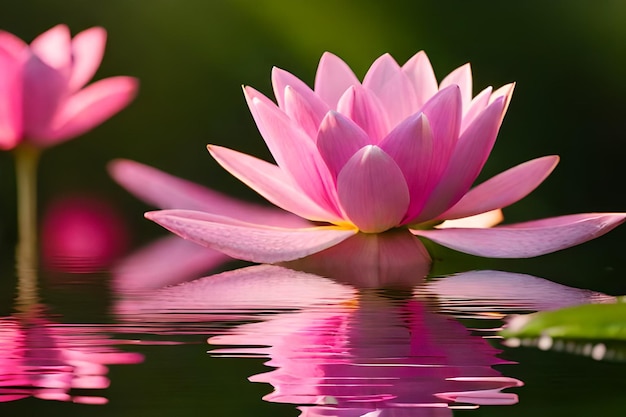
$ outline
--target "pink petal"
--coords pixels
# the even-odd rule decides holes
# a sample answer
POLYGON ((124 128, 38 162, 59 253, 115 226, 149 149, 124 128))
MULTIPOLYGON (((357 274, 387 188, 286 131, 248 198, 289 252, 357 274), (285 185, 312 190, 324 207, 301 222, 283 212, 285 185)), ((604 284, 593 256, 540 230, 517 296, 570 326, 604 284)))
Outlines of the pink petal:
POLYGON ((280 108, 287 113, 286 100, 287 86, 294 90, 304 101, 309 103, 309 105, 316 113, 321 115, 320 118, 327 112, 329 108, 309 86, 298 78, 288 72, 276 67, 272 68, 272 83, 277 102, 280 108))
POLYGON ((334 246, 309 256, 282 264, 291 268, 313 273, 323 276, 333 278, 338 281, 360 288, 402 287, 410 288, 421 282, 431 269, 431 258, 423 244, 405 229, 397 229, 384 233, 369 234, 359 233, 334 246))
POLYGON ((435 171, 432 167, 437 156, 433 153, 433 140, 431 128, 426 115, 421 112, 408 118, 391 132, 380 144, 381 149, 391 156, 403 173, 410 193, 410 204, 403 221, 411 219, 419 213, 425 203, 428 189, 433 181, 432 175, 435 171))
POLYGON ((493 92, 489 100, 489 105, 501 97, 504 97, 505 103, 503 113, 507 113, 506 112, 510 103, 515 86, 515 83, 511 83, 501 87, 497 90, 493 92))
POLYGON ((220 215, 225 215, 242 220, 253 219, 263 224, 286 227, 308 227, 309 222, 290 213, 274 208, 249 203, 232 198, 198 184, 178 178, 156 169, 130 160, 115 160, 108 165, 110 175, 121 185, 134 195, 150 204, 163 209, 181 209, 205 211, 220 215))
POLYGON ((427 117, 433 134, 433 141, 434 153, 437 158, 433 167, 433 175, 437 178, 441 175, 447 166, 458 140, 462 117, 461 108, 462 110, 460 92, 458 86, 451 86, 436 94, 433 98, 426 103, 422 110, 427 117))
POLYGON ((363 82, 363 86, 373 92, 380 101, 387 115, 390 127, 395 126, 411 114, 415 113, 418 109, 416 96, 410 80, 393 58, 388 54, 384 54, 374 62, 366 74, 363 82))
POLYGON ((267 101, 248 94, 250 89, 245 89, 246 97, 257 126, 276 162, 310 198, 330 212, 338 212, 332 197, 333 180, 324 163, 313 141, 276 106, 267 101))
POLYGON ((356 229, 345 229, 334 226, 327 226, 293 229, 264 226, 240 221, 222 216, 213 215, 201 212, 181 210, 163 210, 146 213, 146 218, 152 220, 181 237, 222 252, 232 257, 253 262, 272 263, 293 260, 315 253, 341 242, 356 233, 356 229))
POLYGON ((321 122, 328 110, 327 106, 315 96, 316 100, 308 100, 296 90, 288 85, 285 89, 284 105, 286 114, 303 130, 307 133, 310 138, 315 139, 321 122))
POLYGON ((22 97, 20 73, 21 65, 17 59, 0 48, 0 149, 8 150, 13 148, 19 143, 22 138, 22 106, 21 101, 22 97))
POLYGON ((399 225, 409 206, 409 191, 402 172, 393 159, 377 146, 368 145, 356 153, 347 163, 339 174, 337 181, 337 189, 340 202, 347 216, 360 230, 366 233, 375 233, 384 231, 399 225))
POLYGON ((314 89, 318 96, 328 105, 330 109, 336 110, 338 101, 348 88, 352 86, 357 86, 361 84, 350 68, 345 62, 335 55, 326 51, 321 58, 317 69, 314 89))
POLYGON ((472 78, 471 67, 469 62, 453 71, 444 78, 440 84, 440 89, 443 89, 451 85, 458 85, 460 89, 464 112, 467 111, 473 95, 472 86, 472 78))
POLYGON ((447 167, 438 185, 430 195, 427 204, 417 220, 419 222, 432 219, 455 204, 466 193, 484 165, 495 142, 501 120, 504 102, 501 98, 489 106, 460 137, 457 145, 447 167))
POLYGON ((618 213, 589 213, 583 214, 570 215, 485 229, 451 229, 429 230, 412 230, 414 234, 425 237, 437 243, 461 252, 479 256, 498 258, 524 258, 537 256, 567 248, 601 236, 622 223, 626 220, 626 214, 618 213))
POLYGON ((317 138, 317 147, 331 174, 335 179, 348 160, 359 150, 370 143, 367 134, 357 125, 351 120, 341 114, 334 111, 330 111, 323 120, 320 126, 317 138))
POLYGON ((198 278, 212 269, 233 259, 221 252, 204 247, 175 236, 171 235, 163 239, 158 240, 132 254, 113 268, 113 286, 118 291, 133 291, 154 289, 176 284, 198 278))
POLYGON ((408 77, 413 87, 416 99, 416 105, 419 109, 438 92, 438 84, 433 70, 429 60, 425 52, 421 51, 416 54, 403 65, 402 70, 408 77))
POLYGON ((45 144, 49 145, 81 135, 102 123, 127 106, 135 97, 138 86, 138 80, 131 77, 119 76, 104 79, 90 85, 71 96, 60 110, 55 119, 53 130, 45 144))
POLYGON ((365 88, 352 86, 348 89, 340 99, 337 105, 337 111, 351 119, 365 131, 370 138, 370 143, 375 144, 379 142, 389 131, 389 123, 386 115, 386 111, 376 96, 365 88))
POLYGON ((72 46, 73 63, 72 72, 69 83, 70 90, 75 91, 82 87, 93 77, 101 63, 104 53, 107 35, 105 30, 100 27, 94 27, 79 33, 73 38, 71 48, 72 46))
POLYGON ((214 145, 209 145, 208 150, 219 164, 237 178, 272 203, 281 208, 309 220, 334 222, 341 221, 341 217, 321 207, 306 195, 291 178, 277 166, 249 155, 214 145))
POLYGON ((520 200, 526 196, 542 183, 555 168, 559 160, 559 156, 547 156, 529 161, 503 172, 470 190, 461 200, 439 217, 441 219, 453 219, 475 215, 496 209, 506 207, 520 200))
POLYGON ((25 55, 29 49, 28 45, 18 37, 8 32, 0 30, 0 50, 3 50, 11 56, 15 58, 23 59, 25 55))
POLYGON ((30 43, 30 50, 42 61, 47 65, 68 75, 72 61, 71 37, 69 29, 66 25, 57 25, 40 35, 30 43))
POLYGON ((435 227, 436 229, 453 228, 487 228, 492 227, 500 223, 504 220, 504 217, 501 209, 495 209, 490 211, 466 217, 451 220, 447 220, 435 227))
POLYGON ((476 96, 471 102, 468 107, 464 109, 464 113, 462 122, 461 131, 462 132, 469 126, 482 111, 486 108, 490 101, 492 91, 492 87, 487 87, 476 96))
POLYGON ((30 139, 35 141, 49 137, 53 119, 61 104, 68 97, 67 78, 62 72, 48 65, 35 55, 31 55, 24 65, 23 74, 23 83, 22 104, 24 135, 30 139))

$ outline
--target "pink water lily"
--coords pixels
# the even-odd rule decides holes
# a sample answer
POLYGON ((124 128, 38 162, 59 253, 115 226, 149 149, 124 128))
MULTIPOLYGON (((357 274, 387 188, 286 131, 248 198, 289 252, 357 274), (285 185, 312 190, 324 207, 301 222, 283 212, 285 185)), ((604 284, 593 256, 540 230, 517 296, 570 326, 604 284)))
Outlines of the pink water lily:
POLYGON ((275 68, 271 74, 277 104, 251 87, 244 87, 245 98, 258 127, 277 165, 220 146, 209 145, 209 153, 228 171, 275 205, 310 222, 308 228, 265 224, 253 216, 243 219, 223 213, 182 210, 166 210, 147 213, 146 217, 187 239, 221 251, 233 257, 258 262, 276 262, 292 260, 322 251, 359 233, 372 234, 400 228, 457 250, 485 257, 531 257, 562 249, 589 240, 607 232, 625 220, 624 213, 595 213, 566 216, 493 228, 502 218, 501 209, 525 197, 549 175, 559 161, 557 155, 537 158, 510 169, 471 189, 489 155, 510 100, 514 85, 510 83, 494 91, 490 86, 472 98, 472 77, 469 64, 454 70, 438 84, 426 54, 420 51, 401 67, 388 53, 375 60, 361 83, 341 59, 329 53, 322 55, 313 89, 287 71, 275 68))
POLYGON ((8 32, 0 31, 0 149, 11 150, 24 141, 41 148, 50 146, 82 134, 103 122, 128 105, 135 95, 137 88, 137 80, 131 77, 121 76, 103 79, 83 88, 96 72, 103 57, 106 40, 106 31, 99 27, 89 28, 72 38, 68 26, 58 25, 36 37, 30 45, 8 32))

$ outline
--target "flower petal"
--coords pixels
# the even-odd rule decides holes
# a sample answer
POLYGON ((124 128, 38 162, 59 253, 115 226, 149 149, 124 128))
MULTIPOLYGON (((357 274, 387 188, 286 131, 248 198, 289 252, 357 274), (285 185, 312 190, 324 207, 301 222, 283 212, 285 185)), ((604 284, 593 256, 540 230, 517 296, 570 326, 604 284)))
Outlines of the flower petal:
POLYGON ((64 72, 68 71, 68 76, 72 60, 71 37, 69 29, 66 25, 60 24, 43 33, 31 42, 30 47, 31 51, 42 61, 48 66, 57 70, 64 72))
POLYGON ((421 51, 416 54, 403 65, 402 70, 407 76, 413 87, 416 99, 416 105, 419 109, 438 92, 438 87, 436 78, 428 57, 424 51, 421 51))
POLYGON ((237 178, 269 201, 279 207, 309 220, 333 222, 341 221, 341 217, 321 207, 304 193, 285 172, 275 165, 249 155, 214 145, 209 145, 208 150, 219 164, 237 178))
POLYGON ((334 111, 330 111, 323 120, 320 126, 317 138, 317 147, 331 174, 335 179, 348 160, 359 150, 370 143, 368 135, 354 122, 341 114, 334 111))
POLYGON ((409 191, 403 173, 393 159, 377 146, 368 145, 356 153, 346 164, 337 178, 337 189, 340 202, 347 216, 362 231, 368 233, 375 233, 384 231, 399 225, 409 206, 409 191))
POLYGON ((492 87, 487 87, 476 96, 469 104, 468 108, 464 109, 464 112, 461 129, 461 132, 463 132, 487 106, 490 102, 491 94, 492 96, 492 87))
POLYGON ((563 216, 485 229, 451 229, 429 230, 411 230, 414 234, 425 237, 439 244, 461 252, 479 256, 498 258, 524 258, 542 255, 577 245, 605 234, 626 220, 626 214, 620 213, 589 213, 563 216))
POLYGON ((495 209, 490 211, 466 217, 450 220, 446 220, 442 223, 434 227, 437 229, 452 228, 487 228, 492 227, 500 223, 504 220, 504 217, 501 209, 495 209))
POLYGON ((526 162, 501 173, 470 190, 462 199, 438 218, 441 219, 454 219, 471 216, 492 210, 506 207, 522 199, 540 185, 555 168, 559 160, 559 156, 547 156, 526 162))
POLYGON ((287 173, 306 195, 330 212, 339 213, 332 196, 333 180, 313 141, 290 119, 277 107, 268 100, 259 99, 254 95, 248 94, 251 89, 245 88, 246 98, 258 128, 279 167, 287 173))
POLYGON ((45 142, 47 146, 82 134, 92 129, 105 121, 124 108, 132 101, 136 94, 139 82, 133 77, 119 76, 104 79, 90 85, 71 96, 63 106, 55 118, 53 129, 50 135, 50 140, 45 142))
POLYGON ((14 58, 24 58, 25 54, 28 53, 29 47, 23 40, 16 36, 6 31, 0 30, 0 50, 4 51, 14 58))
POLYGON ((156 169, 130 160, 115 160, 108 164, 109 174, 121 185, 134 195, 150 204, 163 209, 183 209, 204 211, 219 215, 225 215, 242 220, 253 219, 260 223, 272 226, 293 227, 308 227, 309 222, 288 212, 273 208, 249 203, 232 198, 198 184, 178 178, 156 169))
POLYGON ((326 51, 321 58, 316 73, 314 92, 328 105, 330 109, 336 110, 339 99, 349 87, 360 85, 360 82, 348 65, 337 56, 326 51))
POLYGON ((439 157, 433 151, 433 141, 432 132, 425 113, 418 113, 408 118, 398 126, 380 143, 380 147, 394 160, 403 173, 409 190, 411 201, 403 222, 412 219, 420 212, 424 205, 433 180, 432 176, 435 172, 432 167, 437 163, 433 158, 439 157))
POLYGON ((22 138, 22 105, 21 101, 22 97, 20 73, 21 65, 19 60, 0 48, 0 149, 8 150, 14 148, 22 138))
POLYGON ((158 240, 130 255, 113 268, 113 285, 117 291, 134 291, 155 289, 176 284, 198 278, 209 271, 233 259, 223 253, 201 246, 173 235, 169 235, 168 237, 158 240))
POLYGON ((458 85, 460 89, 464 113, 466 112, 472 99, 473 94, 472 87, 472 75, 470 63, 467 63, 462 66, 454 70, 444 78, 440 84, 440 89, 443 89, 451 85, 458 85))
POLYGON ((101 63, 104 53, 107 35, 105 30, 100 27, 94 27, 78 33, 72 40, 71 46, 73 59, 73 65, 69 85, 70 90, 75 91, 79 89, 92 79, 101 63))
POLYGON ((182 210, 161 210, 163 211, 148 212, 145 216, 178 235, 201 245, 215 249, 235 258, 253 262, 272 263, 293 260, 321 251, 342 241, 355 234, 357 230, 328 226, 294 229, 271 227, 253 224, 222 216, 213 215, 201 212, 182 210))
POLYGON ((327 106, 315 96, 315 100, 308 99, 292 87, 288 85, 285 89, 284 106, 284 111, 300 128, 306 132, 311 139, 315 139, 321 122, 328 110, 327 106))
POLYGON ((461 136, 448 164, 447 168, 437 186, 430 195, 422 213, 418 217, 418 222, 433 219, 459 201, 472 185, 484 165, 495 142, 502 117, 504 99, 499 99, 484 110, 461 136))
POLYGON ((378 143, 389 131, 389 125, 385 110, 381 103, 375 95, 365 88, 352 86, 345 93, 339 100, 337 107, 337 111, 348 117, 363 129, 368 135, 372 144, 378 143))
POLYGON ((390 128, 395 126, 411 114, 417 111, 417 101, 414 90, 408 77, 394 59, 388 54, 384 54, 373 63, 364 78, 363 87, 373 92, 380 101, 388 119, 390 128))
POLYGON ((292 74, 286 71, 276 67, 272 68, 272 83, 277 102, 279 106, 283 111, 287 112, 286 99, 287 87, 289 87, 297 92, 316 112, 322 116, 328 111, 328 107, 308 85, 292 74))

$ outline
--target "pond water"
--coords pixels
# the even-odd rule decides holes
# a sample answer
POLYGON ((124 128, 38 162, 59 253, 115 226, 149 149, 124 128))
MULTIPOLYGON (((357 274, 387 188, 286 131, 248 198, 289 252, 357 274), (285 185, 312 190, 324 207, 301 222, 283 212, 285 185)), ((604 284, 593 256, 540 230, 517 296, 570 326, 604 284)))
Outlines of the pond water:
POLYGON ((0 415, 131 416, 191 415, 270 416, 529 416, 624 415, 625 362, 593 359, 603 347, 591 346, 576 353, 557 352, 544 343, 518 347, 506 346, 497 334, 509 315, 580 304, 612 301, 612 297, 597 292, 563 286, 540 277, 492 270, 472 271, 445 276, 415 277, 415 285, 383 290, 350 286, 350 276, 338 280, 271 265, 243 266, 178 286, 147 290, 129 289, 151 270, 118 265, 106 272, 76 273, 42 270, 34 283, 6 273, 2 285, 2 315, 0 322, 0 415))

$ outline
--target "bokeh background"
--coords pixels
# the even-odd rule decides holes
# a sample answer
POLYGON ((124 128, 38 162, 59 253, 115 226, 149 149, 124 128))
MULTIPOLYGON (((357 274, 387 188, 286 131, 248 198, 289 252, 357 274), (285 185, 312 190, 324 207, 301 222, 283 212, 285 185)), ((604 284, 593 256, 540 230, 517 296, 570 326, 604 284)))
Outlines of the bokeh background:
MULTIPOLYGON (((619 1, 545 1, 507 2, 321 0, 310 2, 231 0, 130 0, 80 1, 23 0, 2 5, 0 27, 27 40, 60 22, 68 23, 74 33, 97 24, 107 28, 109 35, 106 55, 96 78, 117 75, 134 75, 142 81, 139 96, 130 107, 90 133, 45 152, 40 169, 40 211, 57 196, 69 193, 96 192, 113 200, 133 230, 134 245, 162 233, 159 228, 141 218, 147 208, 108 179, 106 162, 119 157, 134 159, 246 199, 259 200, 257 195, 224 172, 209 156, 204 145, 214 142, 266 158, 270 158, 249 114, 241 92, 241 84, 251 85, 271 96, 270 67, 280 66, 312 84, 318 59, 325 50, 341 55, 361 77, 375 58, 388 51, 401 63, 423 48, 428 53, 439 79, 466 62, 472 62, 476 91, 514 81, 518 84, 495 148, 481 178, 485 178, 528 159, 549 154, 561 155, 561 163, 549 179, 533 194, 504 212, 509 222, 577 212, 626 210, 626 195, 623 191, 626 133, 626 42, 626 4, 619 1)), ((454 256, 441 271, 462 268, 453 260, 547 275, 560 282, 576 281, 603 291, 626 292, 624 272, 615 262, 621 257, 626 230, 618 230, 594 243, 530 261, 483 261, 454 256)), ((10 254, 16 238, 13 162, 9 152, 0 154, 0 250, 10 254)), ((441 251, 443 258, 450 258, 449 252, 441 251)))
MULTIPOLYGON (((204 146, 214 143, 270 158, 243 100, 241 84, 251 85, 270 96, 270 67, 284 68, 311 84, 320 55, 328 50, 342 57, 361 77, 375 58, 389 51, 401 64, 419 50, 427 51, 439 79, 461 64, 472 62, 476 91, 517 81, 517 88, 494 150, 483 172, 481 180, 531 158, 555 153, 561 156, 560 166, 538 190, 504 212, 509 222, 563 214, 598 211, 625 211, 626 121, 626 2, 615 0, 491 1, 439 0, 326 0, 304 1, 274 0, 24 0, 4 2, 0 10, 0 27, 28 41, 58 23, 67 23, 74 33, 98 24, 108 30, 107 52, 96 78, 129 74, 141 80, 139 96, 129 108, 86 135, 45 152, 40 167, 40 213, 59 196, 94 192, 112 202, 131 231, 133 247, 165 233, 141 216, 148 208, 110 180, 105 164, 116 157, 133 159, 246 199, 260 201, 258 196, 223 171, 209 156, 204 146)), ((257 405, 269 387, 239 383, 253 372, 236 362, 222 369, 210 369, 206 361, 170 361, 173 354, 182 357, 197 352, 198 347, 177 346, 161 357, 157 351, 141 369, 150 385, 132 383, 134 368, 114 370, 111 377, 116 381, 111 396, 130 395, 123 390, 132 389, 131 402, 96 411, 102 415, 142 415, 138 404, 151 397, 150 415, 171 415, 165 410, 203 408, 202 384, 226 399, 237 389, 235 407, 259 406, 257 415, 294 414, 292 406, 257 405), (187 372, 203 370, 219 373, 218 383, 186 378, 187 372), (171 385, 177 385, 176 397, 171 396, 171 385)), ((622 261, 626 234, 624 225, 601 239, 570 250, 530 260, 481 260, 437 248, 437 270, 442 273, 471 268, 502 269, 533 274, 566 284, 617 294, 626 294, 626 262, 622 261)), ((12 154, 0 153, 0 273, 13 276, 13 252, 16 239, 15 192, 12 154)), ((87 320, 80 308, 88 298, 92 309, 106 309, 106 283, 80 290, 81 302, 76 302, 76 294, 56 293, 45 296, 71 320, 87 320)), ((551 393, 576 398, 577 394, 542 385, 540 374, 523 375, 530 387, 525 398, 549 400, 551 393)), ((3 314, 10 310, 12 291, 6 284, 0 296, 3 314)), ((602 398, 607 407, 619 397, 606 391, 602 398)), ((79 415, 83 410, 59 405, 66 415, 79 415)), ((216 402, 214 412, 225 416, 227 403, 216 402)), ((580 372, 604 373, 609 367, 601 365, 580 372)), ((481 415, 502 415, 503 410, 496 408, 481 415)), ((588 398, 588 411, 597 409, 593 398, 588 398)), ((535 361, 540 353, 528 353, 525 360, 535 361)), ((576 410, 584 414, 585 398, 576 410)), ((581 386, 580 399, 588 394, 581 386)), ((552 415, 561 415, 556 404, 552 415)), ((541 359, 549 367, 550 357, 541 359)))

